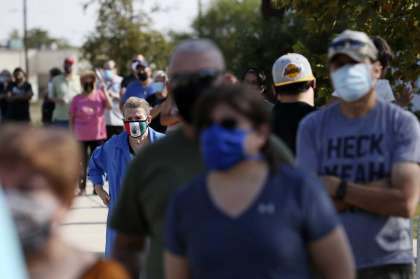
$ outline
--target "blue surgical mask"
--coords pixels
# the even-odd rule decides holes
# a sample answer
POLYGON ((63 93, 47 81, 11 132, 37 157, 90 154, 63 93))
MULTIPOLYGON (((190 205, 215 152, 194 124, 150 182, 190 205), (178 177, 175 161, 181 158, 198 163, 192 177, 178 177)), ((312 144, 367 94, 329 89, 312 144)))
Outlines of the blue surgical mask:
POLYGON ((109 69, 103 71, 103 75, 104 79, 110 81, 108 80, 112 80, 113 76, 113 71, 109 69))
POLYGON ((213 124, 201 133, 200 140, 204 162, 208 170, 227 170, 246 159, 246 155, 244 145, 247 134, 244 130, 238 129, 230 129, 222 127, 220 124, 213 124))
POLYGON ((360 63, 358 64, 346 65, 338 69, 331 74, 332 83, 336 92, 337 96, 347 102, 353 102, 367 95, 373 86, 373 80, 371 71, 372 67, 370 64, 360 63))

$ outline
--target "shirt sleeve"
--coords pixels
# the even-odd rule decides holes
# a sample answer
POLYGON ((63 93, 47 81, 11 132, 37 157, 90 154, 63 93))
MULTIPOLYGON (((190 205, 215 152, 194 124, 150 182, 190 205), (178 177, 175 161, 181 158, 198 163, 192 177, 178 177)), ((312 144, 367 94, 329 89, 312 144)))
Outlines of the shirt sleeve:
POLYGON ((269 140, 269 141, 273 148, 274 154, 274 155, 280 162, 288 164, 293 164, 294 159, 292 154, 289 148, 285 145, 283 141, 274 136, 271 136, 269 140))
POLYGON ((32 85, 30 83, 26 83, 25 89, 25 93, 29 93, 33 94, 32 85))
POLYGON ((123 186, 121 189, 116 206, 112 214, 111 221, 111 227, 119 232, 130 235, 140 235, 144 236, 150 234, 150 226, 147 220, 141 200, 141 194, 138 192, 144 187, 145 187, 148 179, 143 176, 147 171, 147 164, 142 165, 142 162, 149 162, 147 158, 139 154, 130 165, 124 180, 123 186), (141 172, 137 171, 141 168, 141 172))
POLYGON ((302 192, 303 221, 303 229, 304 237, 307 242, 311 242, 319 240, 325 237, 333 230, 340 225, 336 211, 332 204, 330 197, 327 194, 324 187, 321 182, 317 177, 311 175, 305 174, 305 181, 303 186, 304 188, 302 192))
POLYGON ((393 152, 393 163, 402 162, 411 162, 420 163, 420 132, 419 123, 415 116, 409 112, 403 111, 401 116, 398 121, 396 127, 396 132, 394 145, 393 152))
POLYGON ((106 152, 106 142, 105 144, 96 148, 92 154, 89 161, 88 166, 88 170, 87 175, 89 180, 95 185, 103 185, 103 178, 106 172, 107 153, 106 152))
POLYGON ((316 151, 316 143, 314 139, 315 135, 315 130, 312 124, 312 114, 302 120, 298 128, 297 138, 296 153, 296 165, 308 172, 313 173, 318 173, 318 155, 316 151))
POLYGON ((165 239, 165 248, 173 254, 180 256, 186 256, 186 242, 183 234, 181 228, 182 223, 180 219, 181 213, 179 207, 180 203, 179 200, 180 192, 177 192, 172 198, 167 210, 166 216, 165 239))
POLYGON ((53 78, 51 82, 51 97, 54 98, 58 98, 59 96, 58 97, 57 85, 57 81, 58 75, 57 77, 53 78))

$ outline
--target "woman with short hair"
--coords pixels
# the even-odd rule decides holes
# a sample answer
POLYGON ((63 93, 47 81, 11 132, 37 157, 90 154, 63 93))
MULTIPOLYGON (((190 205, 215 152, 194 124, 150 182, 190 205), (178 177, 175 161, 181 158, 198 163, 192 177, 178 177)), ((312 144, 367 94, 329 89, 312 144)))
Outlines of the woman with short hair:
POLYGON ((72 101, 70 107, 70 126, 81 145, 83 158, 82 159, 82 173, 79 185, 79 194, 84 194, 86 187, 86 165, 89 158, 97 146, 102 145, 107 137, 106 129, 105 114, 106 109, 111 109, 112 105, 110 97, 103 86, 104 91, 95 88, 96 80, 95 72, 89 71, 82 74, 80 78, 81 85, 83 90, 80 94, 75 96, 72 101))
POLYGON ((167 214, 165 266, 167 279, 205 278, 251 278, 297 278, 301 279, 314 278, 311 269, 311 260, 323 278, 330 279, 345 279, 354 277, 354 265, 347 241, 334 208, 320 181, 313 176, 303 172, 290 165, 280 164, 274 159, 269 140, 270 130, 270 115, 262 98, 252 88, 240 86, 216 87, 207 92, 196 106, 195 127, 200 143, 203 159, 207 170, 175 194, 167 214))

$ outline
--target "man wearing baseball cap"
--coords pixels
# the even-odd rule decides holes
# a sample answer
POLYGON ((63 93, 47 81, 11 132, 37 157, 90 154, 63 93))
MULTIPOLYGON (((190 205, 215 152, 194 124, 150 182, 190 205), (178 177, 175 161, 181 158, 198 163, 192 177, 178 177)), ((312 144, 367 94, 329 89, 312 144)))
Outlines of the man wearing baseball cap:
POLYGON ((316 83, 315 78, 312 72, 311 67, 307 59, 302 55, 294 53, 289 53, 277 59, 273 66, 272 72, 275 92, 277 101, 273 109, 272 115, 273 119, 273 133, 283 140, 295 154, 296 149, 295 145, 298 126, 301 120, 307 115, 315 110, 314 103, 314 91, 316 83))
POLYGON ((409 218, 414 216, 419 195, 420 173, 418 164, 420 160, 420 131, 418 121, 414 116, 395 105, 376 99, 375 85, 379 77, 380 69, 375 46, 365 33, 347 30, 335 38, 329 46, 328 54, 330 75, 334 88, 341 100, 337 103, 310 115, 301 122, 298 132, 297 151, 297 163, 305 169, 316 173, 322 177, 326 188, 335 203, 349 240, 358 269, 358 278, 364 279, 389 278, 413 278, 412 267, 413 261, 412 244, 409 218))
POLYGON ((64 61, 63 67, 64 69, 64 73, 57 76, 52 80, 51 94, 51 98, 55 103, 55 108, 53 114, 53 124, 62 127, 67 128, 69 124, 69 110, 70 104, 74 96, 82 92, 81 91, 80 77, 75 73, 75 69, 76 59, 73 57, 67 57, 64 61))
POLYGON ((133 72, 136 79, 129 84, 128 85, 124 94, 121 99, 121 103, 120 106, 123 106, 127 99, 131 97, 137 97, 142 99, 146 99, 150 95, 152 94, 152 89, 149 85, 151 84, 151 76, 150 78, 151 72, 148 63, 144 60, 136 59, 132 61, 131 68, 133 72))

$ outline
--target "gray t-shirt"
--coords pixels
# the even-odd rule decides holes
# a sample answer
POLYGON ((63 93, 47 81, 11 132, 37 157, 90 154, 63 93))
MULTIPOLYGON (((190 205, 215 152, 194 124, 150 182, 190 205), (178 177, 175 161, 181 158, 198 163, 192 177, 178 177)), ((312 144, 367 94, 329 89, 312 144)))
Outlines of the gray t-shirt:
MULTIPOLYGON (((363 117, 355 119, 349 119, 342 114, 339 103, 310 115, 301 122, 298 133, 297 146, 297 164, 308 171, 315 172, 319 175, 331 175, 336 176, 344 180, 363 184, 385 178, 390 178, 392 167, 397 162, 420 162, 420 131, 418 122, 414 115, 392 104, 378 100, 374 108, 363 117)), ((348 236, 358 268, 378 266, 388 264, 409 263, 413 262, 409 220, 402 218, 382 216, 361 210, 340 213, 340 217, 348 236)))

